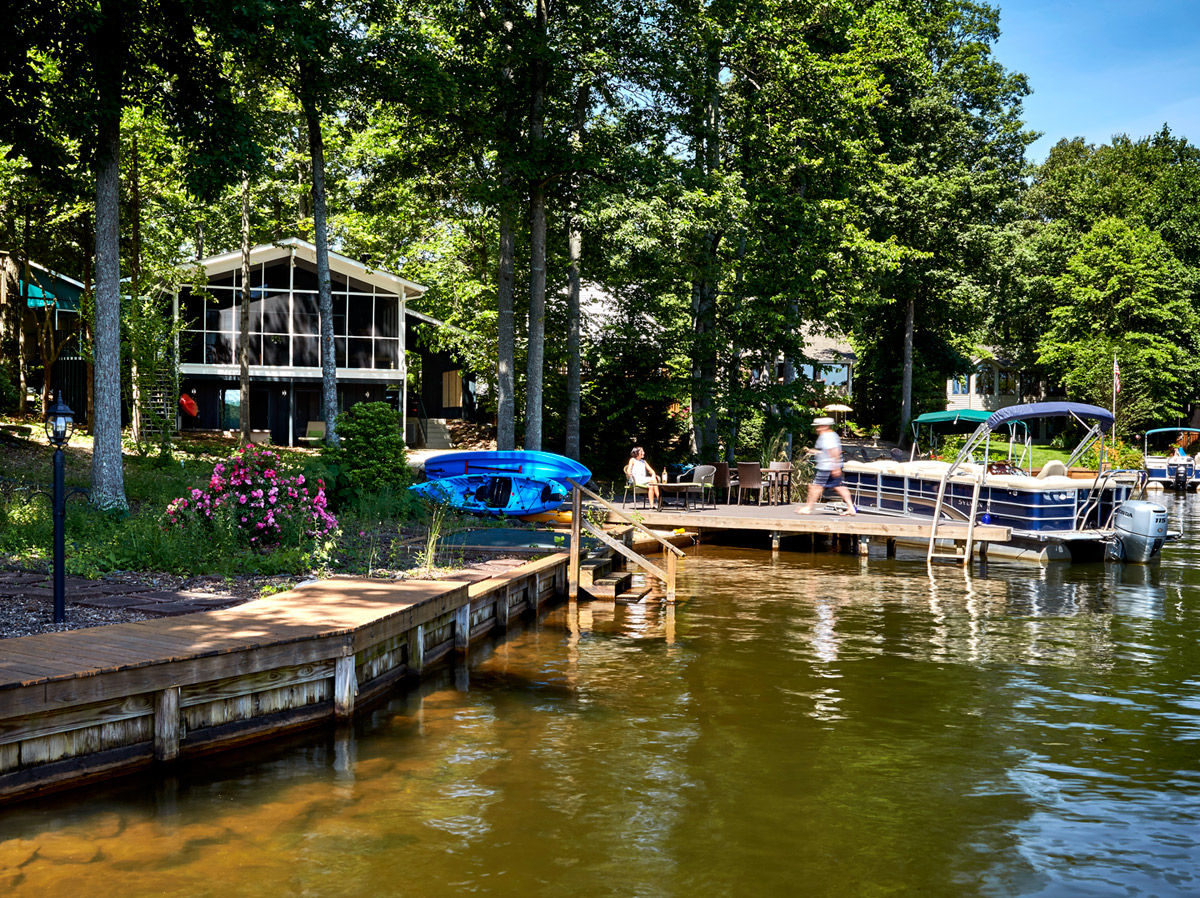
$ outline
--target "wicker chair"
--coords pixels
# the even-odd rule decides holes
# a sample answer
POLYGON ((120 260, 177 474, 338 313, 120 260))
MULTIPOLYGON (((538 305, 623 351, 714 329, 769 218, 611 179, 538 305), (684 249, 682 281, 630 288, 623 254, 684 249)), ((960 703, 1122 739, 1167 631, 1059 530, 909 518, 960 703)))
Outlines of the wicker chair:
POLYGON ((738 480, 738 504, 742 504, 742 497, 745 492, 751 490, 758 491, 758 505, 763 504, 764 494, 764 488, 761 468, 758 462, 743 462, 737 464, 738 480))
POLYGON ((727 496, 726 503, 732 505, 732 492, 738 483, 736 475, 731 476, 730 467, 729 463, 725 462, 720 462, 715 465, 715 472, 713 484, 714 490, 714 504, 717 491, 724 490, 727 496))

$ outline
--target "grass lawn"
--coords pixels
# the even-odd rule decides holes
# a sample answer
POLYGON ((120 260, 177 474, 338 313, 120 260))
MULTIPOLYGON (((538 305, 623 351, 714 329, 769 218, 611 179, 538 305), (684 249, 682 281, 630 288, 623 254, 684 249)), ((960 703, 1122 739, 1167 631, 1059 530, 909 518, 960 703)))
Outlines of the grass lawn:
MULTIPOLYGON (((91 435, 77 432, 66 449, 67 521, 67 573, 92 578, 118 572, 134 572, 243 577, 290 574, 298 577, 336 573, 367 575, 409 575, 419 569, 452 567, 465 560, 428 539, 430 512, 404 489, 397 494, 343 496, 340 505, 331 499, 330 510, 338 519, 340 527, 318 545, 283 546, 268 552, 255 551, 236 532, 223 534, 209 523, 167 527, 164 515, 169 502, 207 488, 215 465, 227 461, 237 448, 236 438, 216 436, 179 440, 168 457, 140 456, 127 446, 124 455, 124 483, 130 510, 126 513, 101 512, 90 505, 85 496, 70 490, 89 486, 92 449, 91 435)), ((31 425, 28 436, 14 434, 11 428, 0 427, 0 452, 5 460, 0 472, 0 568, 46 572, 51 562, 52 520, 50 496, 53 456, 40 421, 0 417, 0 425, 31 425)), ((333 473, 317 451, 303 448, 268 447, 279 456, 279 470, 303 473, 310 487, 322 479, 332 483, 333 473)), ((479 520, 448 513, 438 522, 442 534, 480 526, 479 520)))

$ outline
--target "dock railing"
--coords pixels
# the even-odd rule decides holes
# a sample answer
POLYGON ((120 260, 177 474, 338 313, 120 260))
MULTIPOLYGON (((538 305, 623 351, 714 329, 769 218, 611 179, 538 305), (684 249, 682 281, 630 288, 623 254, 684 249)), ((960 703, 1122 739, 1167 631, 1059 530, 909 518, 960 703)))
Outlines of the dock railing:
POLYGON ((573 480, 567 478, 572 487, 571 541, 568 569, 568 597, 573 600, 578 597, 582 531, 586 530, 591 535, 637 566, 664 582, 667 601, 674 601, 676 594, 677 559, 685 555, 683 551, 620 510, 596 493, 573 480), (605 533, 603 529, 584 519, 582 512, 582 498, 585 494, 617 517, 653 539, 662 545, 665 558, 665 571, 629 547, 605 533))

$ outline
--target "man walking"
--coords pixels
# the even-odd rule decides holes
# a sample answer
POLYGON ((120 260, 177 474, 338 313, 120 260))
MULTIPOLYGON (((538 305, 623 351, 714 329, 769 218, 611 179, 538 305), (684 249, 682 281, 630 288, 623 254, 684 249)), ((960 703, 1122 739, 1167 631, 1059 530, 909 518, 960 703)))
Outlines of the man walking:
POLYGON ((818 417, 813 421, 818 433, 816 444, 817 453, 816 464, 816 473, 813 481, 810 485, 805 505, 797 510, 797 514, 810 514, 825 489, 832 489, 846 503, 846 510, 839 514, 846 516, 855 515, 856 511, 848 488, 844 485, 842 477, 842 453, 840 440, 832 428, 834 421, 828 417, 818 417))

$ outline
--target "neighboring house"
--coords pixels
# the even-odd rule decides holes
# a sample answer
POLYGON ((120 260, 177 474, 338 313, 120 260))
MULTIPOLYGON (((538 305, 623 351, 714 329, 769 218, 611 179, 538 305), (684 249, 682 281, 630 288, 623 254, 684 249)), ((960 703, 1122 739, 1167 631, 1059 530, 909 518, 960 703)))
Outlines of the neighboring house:
POLYGON ((39 343, 39 331, 49 326, 58 355, 53 364, 49 389, 61 391, 63 399, 75 414, 76 420, 83 421, 87 416, 86 366, 80 355, 77 333, 81 300, 86 290, 84 283, 31 261, 28 266, 18 263, 15 267, 19 274, 15 282, 9 282, 5 289, 15 293, 17 301, 24 294, 26 311, 21 320, 26 346, 27 383, 30 390, 40 390, 43 383, 43 360, 39 343))
MULTIPOLYGON (((473 413, 473 383, 449 354, 425 350, 420 336, 423 329, 446 327, 442 322, 408 308, 408 302, 423 295, 427 288, 380 269, 374 269, 330 251, 339 411, 361 401, 385 401, 395 406, 404 419, 407 442, 421 444, 429 420, 463 417, 473 413)), ((273 443, 293 445, 306 435, 310 422, 322 421, 319 321, 315 246, 292 237, 274 244, 255 246, 250 253, 250 428, 269 433, 273 443)), ((236 251, 200 260, 207 283, 181 287, 175 299, 175 314, 186 322, 179 339, 181 392, 191 396, 197 406, 197 416, 180 415, 183 430, 237 430, 241 425, 238 352, 241 285, 241 252, 236 251)))
MULTIPOLYGON (((946 394, 946 410, 977 409, 992 411, 1018 404, 1065 397, 1041 375, 1021 370, 1014 364, 998 356, 985 359, 977 359, 973 371, 947 379, 946 394)), ((1039 419, 1039 430, 1045 430, 1045 419, 1039 419)))
POLYGON ((804 363, 798 366, 798 372, 807 376, 815 382, 823 384, 827 392, 848 398, 852 395, 854 370, 856 355, 845 338, 806 330, 803 332, 805 348, 803 352, 804 363))

